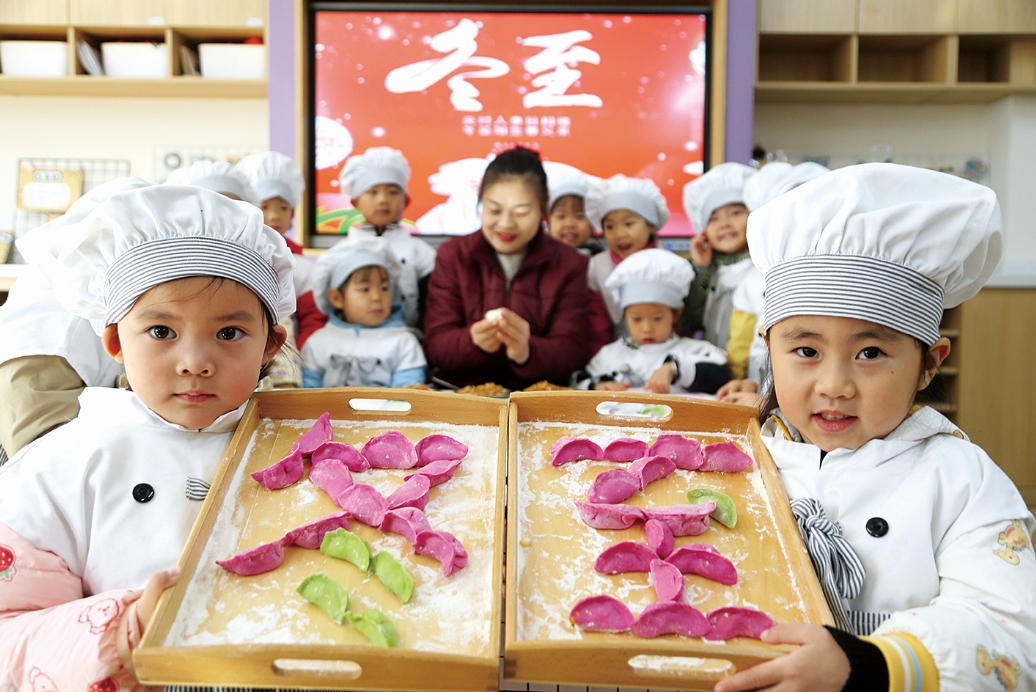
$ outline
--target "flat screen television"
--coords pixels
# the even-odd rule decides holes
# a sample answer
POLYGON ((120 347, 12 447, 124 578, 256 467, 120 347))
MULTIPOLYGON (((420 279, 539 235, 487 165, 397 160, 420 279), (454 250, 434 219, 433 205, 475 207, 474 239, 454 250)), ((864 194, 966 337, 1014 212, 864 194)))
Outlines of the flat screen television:
POLYGON ((339 189, 339 175, 348 157, 375 146, 389 146, 403 151, 412 169, 405 220, 417 234, 437 236, 467 234, 479 228, 476 193, 485 166, 496 153, 520 143, 540 151, 549 175, 563 174, 570 166, 603 179, 619 173, 653 179, 665 196, 672 216, 659 235, 688 236, 693 233, 682 204, 683 185, 702 173, 709 156, 709 8, 696 7, 459 6, 335 3, 309 4, 309 75, 310 207, 314 245, 327 246, 332 236, 345 233, 360 217, 339 189))

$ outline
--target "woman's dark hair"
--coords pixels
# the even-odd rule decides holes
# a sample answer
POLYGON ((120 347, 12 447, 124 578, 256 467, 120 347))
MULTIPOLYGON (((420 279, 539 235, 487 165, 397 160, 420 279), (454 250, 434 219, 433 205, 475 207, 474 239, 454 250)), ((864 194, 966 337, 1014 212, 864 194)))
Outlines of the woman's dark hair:
POLYGON ((547 181, 547 177, 538 153, 523 147, 516 147, 497 156, 487 167, 478 191, 478 201, 482 201, 485 190, 492 185, 504 179, 513 177, 522 179, 533 191, 540 205, 544 217, 549 215, 548 207, 549 195, 547 181))

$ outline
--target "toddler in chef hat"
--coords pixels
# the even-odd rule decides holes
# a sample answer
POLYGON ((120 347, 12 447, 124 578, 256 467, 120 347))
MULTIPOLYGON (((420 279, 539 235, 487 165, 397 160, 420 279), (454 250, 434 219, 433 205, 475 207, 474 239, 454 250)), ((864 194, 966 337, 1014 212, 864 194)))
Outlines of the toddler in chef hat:
POLYGON ((772 363, 773 391, 765 411, 763 439, 775 461, 838 627, 780 624, 761 635, 765 642, 802 645, 799 649, 718 683, 717 692, 777 687, 791 678, 804 690, 1002 690, 1016 685, 1033 690, 1036 665, 1036 565, 1030 540, 1036 522, 1009 478, 951 422, 930 407, 914 407, 915 395, 931 381, 951 346, 938 330, 943 311, 975 295, 993 271, 1001 252, 1001 219, 995 194, 990 189, 946 174, 878 162, 835 170, 782 195, 751 214, 747 231, 753 259, 766 278, 764 320, 772 363))
POLYGON ((256 205, 260 204, 256 194, 248 178, 232 164, 224 161, 198 161, 188 166, 178 169, 169 174, 164 184, 182 186, 195 186, 214 191, 232 199, 244 201, 256 205))
POLYGON ((349 157, 340 176, 341 193, 349 197, 354 208, 363 215, 364 221, 349 228, 349 237, 383 237, 390 243, 401 267, 398 282, 399 298, 403 305, 407 325, 419 329, 423 327, 424 304, 427 294, 427 284, 435 264, 436 252, 432 246, 411 234, 408 228, 401 223, 403 212, 409 202, 407 187, 411 172, 408 162, 401 151, 388 147, 371 147, 361 155, 349 157))
POLYGON ((545 165, 548 173, 548 232, 553 238, 590 256, 597 255, 608 247, 601 239, 595 236, 595 230, 585 212, 585 199, 592 185, 599 183, 600 179, 570 168, 565 172, 551 175, 551 169, 545 165))
MULTIPOLYGON (((763 402, 761 392, 768 372, 766 343, 757 327, 763 309, 764 293, 763 275, 753 265, 734 290, 727 346, 728 359, 734 378, 717 392, 717 397, 722 401, 757 407, 763 402)), ((783 162, 771 162, 763 167, 756 175, 750 176, 744 186, 744 202, 750 214, 771 200, 829 171, 825 166, 811 162, 794 165, 783 162)))
POLYGON ((714 167, 684 187, 683 196, 685 210, 696 232, 691 244, 691 259, 696 275, 685 303, 685 309, 677 328, 681 333, 688 334, 703 330, 705 339, 727 350, 734 290, 752 269, 746 237, 747 210, 744 198, 744 185, 756 172, 754 168, 736 163, 724 163, 714 167))
POLYGON ((369 386, 378 387, 395 387, 425 383, 426 361, 418 339, 406 326, 402 306, 392 301, 393 285, 400 275, 402 267, 387 239, 375 237, 350 237, 336 244, 318 259, 314 274, 314 292, 318 306, 329 318, 328 323, 312 335, 303 348, 303 377, 305 387, 369 386))
POLYGON ((290 254, 281 236, 263 224, 260 209, 196 187, 157 185, 115 193, 78 223, 55 230, 64 240, 49 273, 57 300, 69 311, 92 322, 109 354, 124 365, 131 389, 85 388, 79 417, 30 444, 0 469, 0 540, 7 558, 0 588, 0 668, 12 689, 87 689, 93 685, 130 689, 136 686, 131 655, 163 589, 177 579, 175 566, 263 366, 277 352, 284 337, 278 318, 294 309, 290 254))
POLYGON ((657 246, 657 232, 668 221, 669 215, 664 196, 652 180, 616 175, 591 186, 585 198, 586 213, 595 228, 602 231, 609 250, 591 258, 588 273, 589 286, 604 297, 612 323, 618 328, 623 322, 622 310, 614 300, 610 291, 605 290, 605 281, 619 263, 639 251, 657 246))
POLYGON ((606 286, 623 312, 629 334, 603 347, 586 367, 591 379, 582 383, 598 390, 619 391, 632 387, 667 394, 673 386, 682 391, 714 393, 730 377, 724 352, 708 342, 676 336, 673 326, 680 313, 693 273, 687 261, 665 249, 646 249, 623 260, 607 279, 606 286))

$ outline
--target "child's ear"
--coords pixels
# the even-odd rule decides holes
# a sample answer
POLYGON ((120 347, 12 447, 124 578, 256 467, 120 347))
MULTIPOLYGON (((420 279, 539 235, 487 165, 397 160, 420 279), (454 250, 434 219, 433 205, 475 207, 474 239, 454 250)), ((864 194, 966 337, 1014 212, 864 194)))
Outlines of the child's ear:
POLYGON ((403 210, 404 210, 409 206, 411 199, 409 195, 405 192, 404 193, 404 200, 403 210))
POLYGON ((683 307, 673 308, 673 321, 676 322, 680 319, 683 311, 683 307))
POLYGON ((287 339, 287 332, 284 326, 278 324, 273 326, 273 334, 268 336, 264 352, 264 357, 262 363, 263 367, 272 359, 276 356, 287 339))
POLYGON ((124 360, 121 348, 121 342, 118 333, 117 323, 106 326, 102 333, 101 338, 102 344, 107 353, 118 363, 124 364, 124 360))
POLYGON ((327 297, 332 306, 339 310, 344 310, 345 302, 344 296, 342 291, 334 288, 328 288, 326 292, 327 297))
POLYGON ((925 371, 922 375, 921 381, 918 390, 923 390, 929 385, 934 378, 939 368, 951 352, 951 343, 947 337, 941 337, 927 351, 925 359, 925 371))

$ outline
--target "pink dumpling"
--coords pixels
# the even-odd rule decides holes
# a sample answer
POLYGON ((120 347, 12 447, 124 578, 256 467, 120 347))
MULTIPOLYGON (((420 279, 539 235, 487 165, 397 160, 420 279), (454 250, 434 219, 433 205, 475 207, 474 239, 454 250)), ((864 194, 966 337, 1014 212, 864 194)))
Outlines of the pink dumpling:
POLYGON ((442 563, 445 577, 467 566, 468 554, 458 539, 447 531, 420 531, 412 543, 416 553, 434 558, 442 563))
POLYGON ((369 485, 363 484, 353 484, 338 495, 333 498, 334 502, 352 517, 365 524, 376 528, 380 526, 388 509, 388 505, 385 499, 377 489, 369 485))
POLYGON ((662 601, 651 604, 644 609, 637 621, 634 628, 635 634, 643 638, 652 638, 667 634, 675 634, 687 637, 701 637, 712 631, 712 626, 706 616, 689 604, 677 601, 662 601))
POLYGON ((689 544, 681 547, 672 552, 665 560, 671 564, 684 574, 695 574, 728 586, 738 582, 737 571, 732 562, 718 552, 714 547, 707 544, 689 544))
POLYGON ((604 452, 598 444, 586 438, 576 438, 569 436, 565 436, 558 439, 551 447, 552 466, 559 466, 568 462, 582 460, 604 460, 604 452))
POLYGON ((426 507, 429 499, 430 482, 427 476, 421 475, 413 475, 391 494, 386 499, 388 509, 392 510, 404 507, 411 507, 422 510, 426 507))
POLYGON ((628 630, 634 625, 634 617, 627 606, 613 597, 606 595, 597 595, 580 600, 570 611, 570 622, 581 629, 589 631, 608 632, 620 632, 628 630))
POLYGON ((655 519, 667 525, 670 530, 675 537, 700 535, 706 531, 709 525, 709 514, 715 510, 715 502, 710 501, 692 505, 680 505, 647 509, 643 510, 646 519, 655 519))
POLYGON ((656 519, 650 519, 645 522, 644 527, 647 541, 650 548, 655 551, 660 558, 665 559, 673 550, 675 543, 674 536, 668 525, 656 519))
POLYGON ((769 615, 756 609, 738 606, 729 606, 716 609, 710 612, 707 617, 712 630, 702 636, 707 640, 726 640, 740 636, 759 639, 762 633, 777 624, 769 615))
POLYGON ((661 434, 649 449, 648 454, 669 457, 679 469, 690 470, 698 469, 703 463, 702 449, 700 443, 694 438, 689 439, 677 434, 661 434))
POLYGON ((303 456, 309 456, 321 445, 332 440, 333 434, 329 412, 324 412, 317 420, 310 430, 303 434, 296 443, 300 450, 303 456))
POLYGON ((441 434, 431 434, 418 441, 415 448, 418 466, 425 466, 438 461, 460 461, 466 456, 469 450, 468 446, 449 436, 441 434))
POLYGON ((312 458, 309 476, 310 481, 323 490, 332 498, 339 496, 345 489, 354 484, 351 472, 347 465, 338 458, 330 457, 317 458, 316 451, 312 458))
POLYGON ((631 462, 646 456, 648 450, 648 446, 645 442, 631 438, 620 438, 608 444, 604 449, 604 458, 611 461, 618 462, 631 462))
POLYGON ((636 521, 645 519, 644 511, 638 507, 621 504, 593 503, 585 503, 577 500, 576 504, 583 522, 592 528, 604 530, 613 530, 626 529, 632 526, 636 521))
POLYGON ((418 533, 431 530, 430 525, 422 510, 412 507, 401 507, 397 509, 387 511, 379 528, 384 533, 394 533, 404 536, 412 545, 415 541, 418 533))
POLYGON ((219 566, 241 576, 252 576, 270 571, 281 565, 284 559, 284 554, 281 539, 271 543, 263 544, 242 552, 227 560, 215 561, 219 566))
POLYGON ((286 457, 268 467, 250 474, 255 480, 268 489, 273 490, 281 489, 289 486, 300 480, 303 474, 303 468, 302 453, 297 443, 286 457))
POLYGON ((656 558, 649 564, 649 578, 655 590, 658 601, 674 601, 679 600, 684 588, 683 574, 673 564, 656 558))
POLYGON ((455 459, 453 460, 437 460, 420 467, 415 473, 405 476, 404 480, 408 480, 418 475, 426 477, 429 481, 432 488, 451 479, 457 467, 462 463, 462 459, 455 459))
POLYGON ((708 444, 703 451, 704 461, 698 470, 703 471, 728 472, 740 472, 752 466, 752 458, 731 441, 708 444))
POLYGON ((638 479, 641 491, 653 482, 665 478, 676 470, 676 463, 664 456, 647 456, 631 463, 629 467, 629 473, 638 479))
POLYGON ((370 439, 363 447, 362 453, 372 468, 408 469, 417 466, 418 462, 417 454, 414 446, 405 435, 397 431, 392 430, 370 439))
POLYGON ((638 479, 624 468, 614 468, 599 474, 592 483, 588 493, 589 502, 611 504, 620 503, 638 493, 641 489, 638 479))
POLYGON ((340 528, 348 530, 349 526, 347 511, 320 518, 289 531, 281 540, 281 546, 286 547, 293 545, 309 549, 319 549, 325 533, 340 528))
POLYGON ((350 444, 334 441, 329 441, 322 444, 313 451, 311 459, 313 463, 328 459, 334 459, 341 462, 352 472, 361 472, 370 468, 370 464, 364 456, 350 444))
POLYGON ((626 541, 607 547, 597 558, 594 565, 595 571, 601 574, 615 574, 631 572, 649 572, 652 561, 657 560, 657 554, 647 546, 633 541, 626 541))

